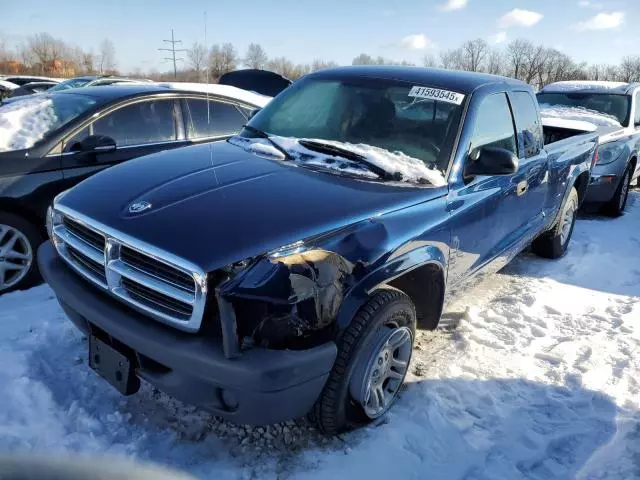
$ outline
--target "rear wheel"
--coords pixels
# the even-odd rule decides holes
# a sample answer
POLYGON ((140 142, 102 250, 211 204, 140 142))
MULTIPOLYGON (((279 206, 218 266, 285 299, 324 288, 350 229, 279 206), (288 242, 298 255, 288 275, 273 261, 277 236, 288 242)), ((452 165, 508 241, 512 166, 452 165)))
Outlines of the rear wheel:
POLYGON ((369 422, 383 415, 395 402, 409 367, 415 333, 416 317, 415 307, 409 297, 399 290, 389 288, 377 291, 357 314, 338 342, 338 355, 326 385, 310 415, 321 431, 327 434, 336 434, 348 428, 369 422))
POLYGON ((13 290, 27 288, 37 283, 40 277, 35 259, 35 251, 42 241, 42 235, 33 224, 13 214, 0 212, 0 294, 13 290))
POLYGON ((632 171, 631 170, 631 165, 628 165, 624 173, 621 181, 611 201, 605 205, 604 210, 606 214, 613 217, 617 217, 622 215, 626 206, 631 180, 632 171))
POLYGON ((572 236, 575 224, 579 203, 578 195, 574 186, 571 191, 563 207, 558 220, 552 229, 535 239, 532 243, 532 250, 538 255, 545 258, 556 259, 561 257, 565 254, 572 236))

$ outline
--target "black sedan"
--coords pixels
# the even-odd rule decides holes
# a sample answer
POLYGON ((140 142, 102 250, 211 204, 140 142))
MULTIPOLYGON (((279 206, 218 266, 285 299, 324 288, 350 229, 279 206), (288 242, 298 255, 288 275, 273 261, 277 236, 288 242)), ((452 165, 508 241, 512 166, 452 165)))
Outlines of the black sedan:
POLYGON ((17 88, 12 91, 10 97, 13 98, 31 95, 37 93, 41 93, 48 90, 55 86, 59 84, 51 81, 40 81, 38 82, 33 82, 27 83, 17 88))
POLYGON ((72 89, 60 92, 36 95, 0 107, 0 293, 33 285, 40 279, 34 256, 37 248, 46 235, 44 221, 47 208, 56 195, 105 168, 147 154, 197 143, 227 138, 240 130, 251 112, 266 105, 271 98, 228 86, 212 85, 199 92, 149 84, 122 85, 72 89))

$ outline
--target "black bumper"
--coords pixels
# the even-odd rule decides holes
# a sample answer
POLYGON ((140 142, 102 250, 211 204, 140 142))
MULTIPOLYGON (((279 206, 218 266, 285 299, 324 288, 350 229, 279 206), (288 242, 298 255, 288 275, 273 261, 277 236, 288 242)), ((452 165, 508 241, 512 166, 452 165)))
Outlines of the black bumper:
POLYGON ((253 424, 268 424, 298 417, 308 412, 319 395, 328 377, 337 353, 335 343, 330 343, 305 351, 250 349, 237 358, 227 359, 224 355, 220 341, 199 335, 184 333, 163 325, 121 304, 115 299, 86 282, 67 267, 49 241, 38 249, 38 264, 43 277, 54 291, 62 307, 73 323, 85 333, 89 333, 91 324, 133 350, 140 360, 137 375, 163 391, 183 401, 201 406, 218 415, 238 423, 253 424))

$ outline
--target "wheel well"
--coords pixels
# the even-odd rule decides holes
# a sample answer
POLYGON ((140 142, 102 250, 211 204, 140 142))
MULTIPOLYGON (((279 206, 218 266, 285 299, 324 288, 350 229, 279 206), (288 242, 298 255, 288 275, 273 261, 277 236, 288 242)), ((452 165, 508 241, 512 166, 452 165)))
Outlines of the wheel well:
POLYGON ((631 174, 633 177, 633 173, 635 172, 635 170, 637 163, 637 156, 636 158, 635 156, 630 159, 630 164, 632 168, 631 169, 631 174))
POLYGON ((444 276, 442 269, 438 264, 425 264, 404 274, 388 283, 389 285, 402 291, 410 297, 416 307, 417 319, 417 324, 419 328, 429 330, 434 330, 437 326, 441 317, 444 300, 445 287, 444 276))
POLYGON ((584 198, 589 184, 590 178, 590 172, 584 172, 579 175, 574 184, 578 195, 579 204, 582 204, 584 198))
POLYGON ((23 207, 17 202, 4 199, 0 199, 0 212, 10 213, 21 217, 35 226, 44 238, 46 238, 46 227, 44 223, 44 219, 40 217, 30 210, 23 207))

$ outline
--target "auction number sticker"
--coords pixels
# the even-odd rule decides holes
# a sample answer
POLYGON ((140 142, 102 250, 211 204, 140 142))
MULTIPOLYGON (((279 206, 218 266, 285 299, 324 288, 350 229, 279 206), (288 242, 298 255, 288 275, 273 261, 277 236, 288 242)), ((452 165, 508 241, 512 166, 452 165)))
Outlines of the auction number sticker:
POLYGON ((461 105, 465 97, 465 95, 455 92, 434 88, 418 86, 413 86, 408 95, 411 97, 435 100, 454 104, 461 105))

